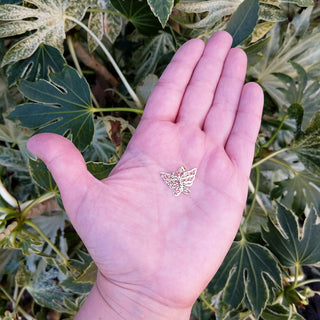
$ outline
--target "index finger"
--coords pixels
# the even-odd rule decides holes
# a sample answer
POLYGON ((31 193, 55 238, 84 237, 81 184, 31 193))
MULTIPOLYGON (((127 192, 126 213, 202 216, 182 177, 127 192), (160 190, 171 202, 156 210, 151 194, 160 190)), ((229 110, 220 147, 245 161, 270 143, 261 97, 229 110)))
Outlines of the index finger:
POLYGON ((160 78, 158 83, 149 98, 142 118, 147 119, 165 120, 174 122, 177 116, 183 95, 195 68, 203 52, 205 45, 203 41, 199 39, 190 40, 180 47, 167 67, 160 78))

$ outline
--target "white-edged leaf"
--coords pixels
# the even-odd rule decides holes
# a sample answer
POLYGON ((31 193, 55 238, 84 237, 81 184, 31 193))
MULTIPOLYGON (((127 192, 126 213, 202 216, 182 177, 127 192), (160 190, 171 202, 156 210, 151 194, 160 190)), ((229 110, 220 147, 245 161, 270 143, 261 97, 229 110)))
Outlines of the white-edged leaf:
POLYGON ((174 4, 174 0, 147 0, 153 14, 157 17, 161 24, 163 28, 165 27, 166 23, 168 20, 172 10, 174 4))

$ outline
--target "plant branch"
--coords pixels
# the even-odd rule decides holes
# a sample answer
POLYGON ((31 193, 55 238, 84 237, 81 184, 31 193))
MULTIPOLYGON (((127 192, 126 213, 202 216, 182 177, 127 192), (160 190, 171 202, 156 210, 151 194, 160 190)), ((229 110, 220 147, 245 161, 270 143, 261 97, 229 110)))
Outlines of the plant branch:
POLYGON ((257 195, 260 182, 260 170, 258 166, 255 168, 256 174, 256 182, 254 188, 253 195, 253 199, 249 210, 247 215, 246 216, 244 221, 243 226, 246 226, 251 217, 251 216, 253 212, 255 203, 257 199, 257 195))
POLYGON ((266 149, 267 148, 271 145, 282 128, 286 119, 288 118, 288 115, 285 115, 282 120, 279 126, 276 131, 268 141, 262 145, 262 148, 266 149))
POLYGON ((272 161, 288 169, 294 173, 296 175, 297 175, 300 173, 294 169, 290 166, 283 162, 273 158, 269 160, 272 161))
POLYGON ((78 20, 71 16, 65 16, 66 19, 72 21, 80 26, 89 33, 92 38, 96 41, 108 58, 111 63, 118 74, 124 85, 138 108, 142 108, 142 105, 138 97, 127 81, 117 64, 110 53, 104 45, 96 35, 84 24, 78 20))
POLYGON ((25 220, 24 223, 32 228, 40 234, 40 235, 48 244, 57 254, 63 261, 65 265, 69 265, 68 260, 61 252, 50 240, 39 227, 35 223, 30 220, 25 220))
POLYGON ((320 278, 316 278, 312 279, 309 279, 299 283, 298 282, 294 288, 301 287, 305 286, 306 285, 314 283, 318 283, 320 282, 320 278))
POLYGON ((22 210, 21 217, 21 218, 25 218, 31 209, 38 204, 48 200, 56 196, 56 193, 54 192, 49 192, 45 194, 34 200, 25 202, 26 203, 21 204, 20 209, 22 210))
POLYGON ((285 148, 283 148, 278 150, 274 152, 269 154, 269 155, 262 159, 256 162, 252 165, 252 168, 254 168, 260 165, 270 159, 277 155, 287 151, 291 148, 287 147, 285 148))
MULTIPOLYGON (((26 320, 34 320, 36 319, 31 316, 24 310, 18 305, 17 308, 18 312, 21 313, 26 320)), ((12 297, 8 294, 2 285, 0 285, 0 289, 11 303, 14 305, 16 304, 16 303, 12 297)))
POLYGON ((204 295, 204 292, 202 292, 200 296, 200 298, 207 308, 209 308, 211 311, 216 312, 216 310, 206 299, 204 295))

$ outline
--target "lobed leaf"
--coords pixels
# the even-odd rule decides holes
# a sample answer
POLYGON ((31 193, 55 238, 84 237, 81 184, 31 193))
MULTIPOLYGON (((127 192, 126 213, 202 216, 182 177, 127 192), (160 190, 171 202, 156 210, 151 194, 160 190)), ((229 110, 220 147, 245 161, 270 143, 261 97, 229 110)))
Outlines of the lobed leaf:
POLYGON ((88 6, 85 0, 78 1, 72 0, 28 0, 23 2, 26 5, 5 4, 0 6, 0 20, 9 21, 0 25, 0 37, 7 37, 25 33, 29 30, 34 32, 12 46, 8 51, 4 57, 1 65, 2 67, 10 63, 25 59, 32 55, 36 50, 40 44, 44 43, 55 47, 61 51, 63 50, 63 42, 65 38, 65 32, 69 30, 75 24, 65 22, 68 14, 81 21, 88 6), (33 5, 37 8, 26 7, 27 4, 33 5))
POLYGON ((143 34, 150 35, 154 35, 161 29, 162 29, 161 25, 158 20, 153 14, 150 9, 146 1, 126 0, 111 0, 112 6, 117 10, 136 27, 139 32, 143 34))
POLYGON ((309 124, 304 133, 297 136, 292 145, 292 149, 296 152, 300 160, 310 172, 320 177, 320 111, 318 111, 311 120, 309 124))
POLYGON ((210 1, 195 2, 197 1, 191 2, 187 2, 181 1, 174 7, 178 10, 188 13, 194 13, 199 14, 206 13, 205 17, 193 23, 184 23, 183 26, 190 28, 209 28, 211 27, 222 18, 227 15, 231 15, 243 0, 208 0, 210 1))
POLYGON ((280 271, 277 264, 269 250, 258 244, 252 243, 244 239, 233 243, 228 253, 218 271, 208 287, 216 294, 222 291, 221 298, 221 303, 227 305, 228 311, 236 309, 244 299, 247 299, 253 314, 258 318, 268 302, 270 287, 268 289, 267 278, 271 279, 274 287, 281 287, 281 280, 280 271))
POLYGON ((17 83, 21 78, 31 81, 35 81, 40 79, 44 79, 49 80, 49 72, 61 72, 63 68, 66 63, 64 58, 58 49, 54 47, 43 44, 40 44, 38 48, 33 55, 25 59, 22 59, 10 65, 7 70, 8 83, 10 86, 17 83))
POLYGON ((94 132, 91 101, 89 86, 84 78, 80 76, 75 70, 66 65, 62 72, 50 74, 49 81, 41 80, 35 82, 23 81, 20 83, 19 89, 25 96, 34 102, 22 104, 15 109, 9 116, 10 119, 18 119, 22 126, 37 129, 37 132, 51 132, 63 135, 70 133, 73 142, 82 151, 86 149, 92 141, 94 132))
POLYGON ((312 207, 301 229, 299 226, 297 219, 293 212, 281 204, 279 202, 277 210, 277 217, 279 224, 276 226, 270 219, 267 226, 268 230, 262 230, 262 235, 272 253, 277 257, 281 264, 285 267, 292 267, 313 264, 320 262, 320 223, 316 224, 317 215, 315 210, 312 207))
POLYGON ((312 8, 304 9, 301 14, 296 16, 289 24, 286 30, 281 29, 281 25, 277 23, 270 33, 270 39, 267 46, 262 48, 260 53, 264 59, 260 60, 257 64, 248 69, 248 76, 254 79, 259 79, 259 82, 271 98, 281 107, 289 105, 280 88, 286 88, 284 84, 274 76, 274 73, 282 73, 293 78, 297 71, 289 61, 293 61, 303 67, 307 73, 310 68, 320 59, 320 50, 318 50, 318 41, 320 34, 320 28, 316 27, 312 31, 308 30, 312 8))
POLYGON ((320 184, 320 178, 309 171, 305 170, 304 171, 298 172, 292 177, 290 178, 275 182, 276 187, 271 191, 271 198, 276 199, 281 199, 280 201, 287 207, 292 209, 298 215, 303 213, 308 204, 309 207, 313 205, 318 210, 320 210, 320 196, 319 192, 320 184))

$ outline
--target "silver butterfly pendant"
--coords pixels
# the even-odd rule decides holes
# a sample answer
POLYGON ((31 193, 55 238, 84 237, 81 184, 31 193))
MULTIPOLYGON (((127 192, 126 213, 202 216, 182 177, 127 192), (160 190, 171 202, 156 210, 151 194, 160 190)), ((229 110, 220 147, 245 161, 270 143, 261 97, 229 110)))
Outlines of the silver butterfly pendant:
POLYGON ((164 182, 168 185, 170 189, 173 189, 173 195, 178 196, 182 193, 186 194, 186 195, 190 193, 190 188, 192 185, 194 181, 197 172, 197 168, 192 169, 188 171, 187 172, 184 166, 181 166, 176 172, 170 173, 160 172, 160 175, 164 182))

